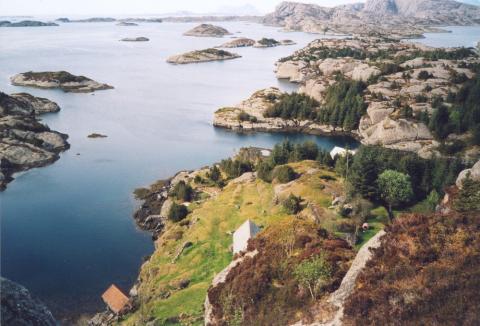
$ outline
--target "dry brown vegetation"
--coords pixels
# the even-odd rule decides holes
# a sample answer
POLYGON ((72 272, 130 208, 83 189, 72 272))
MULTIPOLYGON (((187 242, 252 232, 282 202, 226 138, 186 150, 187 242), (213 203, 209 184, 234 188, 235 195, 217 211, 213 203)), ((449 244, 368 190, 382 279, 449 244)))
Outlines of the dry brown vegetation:
POLYGON ((273 224, 249 243, 249 250, 257 250, 258 254, 252 258, 247 258, 230 272, 225 282, 209 290, 208 294, 218 325, 286 325, 298 318, 310 319, 308 306, 314 303, 307 289, 303 288, 296 280, 294 276, 294 268, 304 261, 322 255, 330 267, 330 279, 319 288, 317 300, 320 300, 338 287, 349 266, 350 261, 355 254, 346 241, 331 236, 326 230, 319 228, 316 224, 294 218, 288 218, 281 222, 273 224))
POLYGON ((403 216, 386 228, 387 234, 382 240, 382 246, 374 252, 374 256, 357 280, 356 289, 346 302, 344 324, 349 325, 480 325, 480 213, 471 211, 467 213, 452 212, 445 215, 437 214, 427 215, 413 214, 403 216))

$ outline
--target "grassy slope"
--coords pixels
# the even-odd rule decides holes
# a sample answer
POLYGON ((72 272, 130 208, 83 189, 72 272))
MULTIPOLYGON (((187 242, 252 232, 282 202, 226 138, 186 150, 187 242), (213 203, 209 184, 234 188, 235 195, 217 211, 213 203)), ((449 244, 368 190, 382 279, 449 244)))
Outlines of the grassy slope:
MULTIPOLYGON (((282 186, 275 195, 275 184, 269 184, 259 180, 237 184, 229 183, 217 196, 190 207, 193 212, 186 218, 191 222, 190 227, 170 224, 166 227, 166 231, 156 243, 157 248, 150 260, 142 268, 140 276, 143 282, 139 292, 142 304, 140 309, 125 319, 124 325, 143 324, 148 320, 156 319, 161 322, 173 317, 181 316, 180 320, 185 324, 203 324, 203 304, 207 290, 215 274, 221 271, 232 259, 231 249, 232 239, 231 233, 247 219, 251 219, 258 225, 265 227, 288 216, 279 202, 291 193, 302 196, 309 205, 300 214, 307 216, 321 216, 320 222, 326 229, 333 230, 336 222, 342 219, 333 210, 329 210, 333 193, 338 195, 342 192, 341 180, 325 181, 319 177, 325 175, 336 176, 333 172, 325 170, 315 162, 306 161, 290 164, 301 177, 293 182, 282 186), (179 249, 188 240, 194 244, 185 250, 176 262, 172 263, 173 258, 179 249), (181 279, 190 279, 190 286, 179 291, 175 286, 181 279), (168 291, 170 296, 163 298, 168 291), (279 201, 273 200, 277 196, 279 201)), ((382 226, 376 224, 375 232, 382 226)), ((177 324, 177 320, 170 324, 177 324)))

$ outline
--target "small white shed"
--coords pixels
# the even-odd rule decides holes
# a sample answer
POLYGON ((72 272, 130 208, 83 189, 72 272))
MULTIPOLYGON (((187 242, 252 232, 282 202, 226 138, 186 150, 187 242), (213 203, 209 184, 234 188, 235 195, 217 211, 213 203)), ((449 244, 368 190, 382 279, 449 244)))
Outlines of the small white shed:
POLYGON ((347 152, 351 154, 352 155, 354 155, 356 151, 354 150, 348 150, 342 147, 335 146, 332 150, 331 149, 330 155, 333 160, 337 155, 344 156, 345 156, 347 152))
POLYGON ((258 226, 250 220, 247 220, 234 232, 233 237, 233 253, 235 254, 247 249, 248 240, 256 235, 260 230, 258 226))

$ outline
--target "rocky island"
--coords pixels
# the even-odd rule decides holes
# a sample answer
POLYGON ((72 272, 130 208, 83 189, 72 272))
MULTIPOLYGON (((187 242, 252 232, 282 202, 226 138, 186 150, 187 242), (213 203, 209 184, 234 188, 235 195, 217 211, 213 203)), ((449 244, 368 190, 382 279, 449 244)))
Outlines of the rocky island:
POLYGON ((24 21, 15 22, 5 21, 0 21, 0 27, 36 27, 53 26, 57 26, 59 25, 53 22, 45 22, 28 20, 24 20, 24 21))
POLYGON ((208 49, 200 50, 193 51, 178 55, 171 56, 167 60, 168 63, 177 64, 185 64, 206 62, 215 61, 221 61, 234 59, 242 57, 240 55, 226 51, 212 48, 208 49))
POLYGON ((257 48, 265 48, 274 47, 282 45, 293 45, 296 43, 291 40, 286 40, 278 41, 274 39, 270 38, 263 38, 255 42, 255 44, 253 46, 257 48))
MULTIPOLYGON (((220 109, 215 113, 214 126, 244 131, 299 131, 311 133, 348 133, 365 143, 416 152, 424 157, 442 152, 450 154, 454 146, 459 150, 470 148, 463 154, 476 156, 478 150, 475 123, 463 122, 458 131, 442 129, 437 121, 441 112, 451 110, 462 112, 463 101, 470 101, 455 95, 470 91, 479 77, 478 72, 480 61, 477 55, 470 49, 460 48, 444 49, 432 48, 412 43, 395 41, 379 38, 352 38, 348 39, 319 39, 289 57, 281 59, 277 64, 276 71, 277 77, 301 84, 298 94, 281 94, 278 89, 268 89, 256 93, 249 99, 234 107, 220 109)), ((476 110, 473 105, 469 110, 476 110)))
POLYGON ((122 21, 116 24, 118 26, 138 26, 138 24, 133 22, 122 21))
POLYGON ((250 47, 263 48, 274 47, 282 45, 293 45, 296 43, 291 40, 286 40, 278 41, 274 39, 268 38, 263 38, 257 41, 247 38, 238 38, 231 41, 224 43, 216 48, 229 48, 250 47))
POLYGON ((0 187, 1 191, 5 188, 7 183, 11 181, 14 173, 37 167, 45 166, 59 159, 59 153, 69 148, 69 144, 66 140, 68 136, 59 132, 53 131, 47 126, 39 122, 36 115, 48 112, 55 112, 59 110, 58 105, 55 103, 43 98, 37 98, 29 94, 14 94, 10 95, 0 92, 0 187))
POLYGON ((202 24, 184 33, 183 35, 187 36, 204 37, 222 37, 226 35, 232 35, 229 31, 222 27, 210 24, 202 24))
POLYGON ((146 42, 150 40, 146 37, 136 37, 134 38, 124 38, 119 41, 128 42, 146 42))
POLYGON ((66 92, 86 93, 100 90, 113 89, 113 87, 107 84, 99 83, 91 79, 84 76, 76 76, 66 71, 48 72, 31 72, 20 73, 10 78, 12 84, 18 86, 26 86, 42 88, 59 88, 66 92))
POLYGON ((218 48, 231 48, 248 47, 252 46, 255 44, 255 40, 247 38, 239 38, 232 40, 222 44, 223 45, 218 46, 218 48))

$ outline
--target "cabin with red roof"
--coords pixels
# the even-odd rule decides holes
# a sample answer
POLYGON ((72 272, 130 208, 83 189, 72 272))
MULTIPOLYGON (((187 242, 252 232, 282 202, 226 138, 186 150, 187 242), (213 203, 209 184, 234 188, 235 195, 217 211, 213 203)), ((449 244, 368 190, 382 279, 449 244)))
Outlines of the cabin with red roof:
POLYGON ((102 298, 109 308, 112 311, 116 314, 120 314, 130 307, 129 297, 123 293, 118 287, 113 284, 103 293, 102 298))

